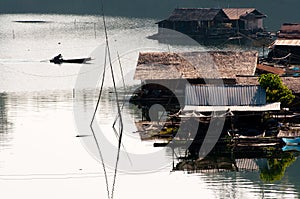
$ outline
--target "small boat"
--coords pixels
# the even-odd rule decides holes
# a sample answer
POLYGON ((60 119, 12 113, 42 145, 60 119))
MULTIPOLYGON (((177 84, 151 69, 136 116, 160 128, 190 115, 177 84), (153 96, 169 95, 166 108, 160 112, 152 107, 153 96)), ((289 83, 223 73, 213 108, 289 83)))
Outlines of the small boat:
POLYGON ((299 145, 300 143, 300 137, 296 137, 294 138, 282 138, 283 141, 288 145, 299 145))
POLYGON ((283 147, 282 150, 283 151, 299 151, 300 153, 300 145, 287 145, 283 147))
POLYGON ((50 62, 55 64, 70 63, 74 63, 81 64, 86 62, 87 61, 93 60, 90 58, 92 57, 89 57, 87 58, 71 59, 62 59, 64 58, 56 59, 54 58, 50 60, 50 62))

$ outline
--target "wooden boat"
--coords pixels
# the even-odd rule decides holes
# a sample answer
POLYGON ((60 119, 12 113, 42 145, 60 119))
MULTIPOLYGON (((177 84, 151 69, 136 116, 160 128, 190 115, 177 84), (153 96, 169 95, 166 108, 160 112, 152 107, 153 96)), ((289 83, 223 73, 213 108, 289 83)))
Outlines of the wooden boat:
POLYGON ((300 143, 300 137, 296 137, 294 138, 282 138, 283 141, 288 145, 299 145, 300 143))
POLYGON ((70 63, 74 63, 81 64, 86 62, 87 61, 93 60, 90 58, 92 57, 90 57, 86 58, 72 59, 64 59, 62 58, 58 59, 54 59, 54 58, 50 60, 50 62, 55 64, 70 63))

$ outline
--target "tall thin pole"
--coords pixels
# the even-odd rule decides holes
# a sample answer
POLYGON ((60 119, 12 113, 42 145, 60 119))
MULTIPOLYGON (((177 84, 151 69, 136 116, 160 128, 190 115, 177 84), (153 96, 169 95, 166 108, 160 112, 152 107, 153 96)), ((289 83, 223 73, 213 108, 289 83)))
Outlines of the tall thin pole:
POLYGON ((96 27, 96 23, 94 21, 94 32, 95 40, 97 38, 96 27))
POLYGON ((110 68, 111 70, 112 79, 116 98, 117 107, 120 123, 120 134, 118 144, 118 149, 116 162, 114 176, 113 182, 111 195, 111 199, 113 199, 115 187, 117 172, 118 168, 118 164, 120 155, 120 150, 122 138, 123 132, 123 122, 118 97, 117 89, 116 88, 116 84, 115 80, 113 67, 112 65, 112 61, 110 53, 109 43, 106 25, 105 17, 104 12, 104 8, 103 1, 101 0, 102 10, 103 16, 102 14, 103 19, 105 36, 106 43, 108 56, 110 68))
POLYGON ((102 94, 103 87, 105 78, 106 68, 106 64, 107 50, 107 46, 105 49, 105 54, 104 67, 102 81, 99 96, 98 94, 98 98, 95 110, 91 121, 90 126, 92 133, 94 139, 96 144, 97 148, 101 161, 104 173, 105 178, 106 186, 107 191, 108 199, 110 198, 110 193, 108 183, 108 179, 106 169, 104 162, 104 159, 101 151, 100 146, 95 133, 93 129, 93 122, 95 118, 96 113, 100 103, 100 101, 102 94))

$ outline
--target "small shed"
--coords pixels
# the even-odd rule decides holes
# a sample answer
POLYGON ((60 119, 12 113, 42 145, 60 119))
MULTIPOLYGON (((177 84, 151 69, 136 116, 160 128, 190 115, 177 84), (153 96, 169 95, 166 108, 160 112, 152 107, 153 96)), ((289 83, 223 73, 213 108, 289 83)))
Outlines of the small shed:
POLYGON ((281 61, 285 63, 292 64, 292 63, 299 64, 300 62, 300 24, 296 23, 286 23, 282 25, 280 30, 278 34, 278 37, 270 48, 272 48, 271 49, 267 57, 276 61, 281 61))
POLYGON ((300 24, 298 23, 285 23, 281 26, 280 30, 278 34, 278 38, 285 39, 300 39, 300 24))
POLYGON ((232 24, 232 26, 240 31, 248 31, 255 32, 264 30, 263 21, 264 18, 266 18, 266 15, 254 8, 226 8, 222 9, 229 19, 232 24))

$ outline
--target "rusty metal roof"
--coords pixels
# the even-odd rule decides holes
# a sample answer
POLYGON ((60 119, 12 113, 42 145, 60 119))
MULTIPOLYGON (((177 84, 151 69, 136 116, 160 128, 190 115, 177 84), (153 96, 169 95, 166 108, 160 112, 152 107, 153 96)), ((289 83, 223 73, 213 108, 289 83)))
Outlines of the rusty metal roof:
POLYGON ((286 72, 281 68, 277 68, 275 67, 262 64, 257 64, 257 69, 260 70, 267 71, 265 72, 281 75, 282 75, 286 72))
POLYGON ((300 46, 300 39, 278 39, 274 42, 273 46, 300 46))
POLYGON ((242 16, 246 16, 251 13, 252 14, 256 15, 260 17, 266 17, 266 15, 265 15, 259 11, 254 8, 224 8, 223 10, 227 16, 230 20, 237 20, 241 18, 242 16))

